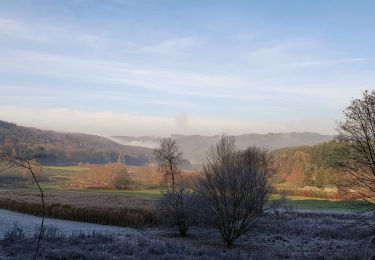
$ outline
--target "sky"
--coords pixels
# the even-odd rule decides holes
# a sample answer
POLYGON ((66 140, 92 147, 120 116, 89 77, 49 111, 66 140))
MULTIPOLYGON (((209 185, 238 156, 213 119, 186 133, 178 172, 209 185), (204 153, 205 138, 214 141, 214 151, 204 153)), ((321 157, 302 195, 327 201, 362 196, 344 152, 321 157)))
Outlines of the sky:
POLYGON ((106 0, 25 1, 17 0, 2 0, 0 4, 0 119, 28 126, 61 131, 97 134, 105 136, 122 135, 149 135, 166 136, 173 133, 206 135, 281 132, 316 132, 326 134, 335 134, 335 120, 342 120, 342 110, 364 90, 375 88, 375 1, 323 0, 308 1, 290 0, 243 1, 199 0, 106 0))

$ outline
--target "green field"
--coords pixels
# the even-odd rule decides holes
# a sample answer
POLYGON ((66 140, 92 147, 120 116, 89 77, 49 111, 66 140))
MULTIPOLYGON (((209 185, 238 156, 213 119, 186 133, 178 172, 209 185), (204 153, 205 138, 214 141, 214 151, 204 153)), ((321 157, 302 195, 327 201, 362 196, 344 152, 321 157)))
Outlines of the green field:
POLYGON ((77 166, 46 166, 48 167, 44 167, 44 169, 50 172, 54 171, 67 172, 80 172, 87 171, 88 169, 87 167, 77 166))
MULTIPOLYGON (((48 176, 48 181, 44 181, 40 183, 42 187, 45 191, 62 192, 68 191, 71 192, 91 192, 97 194, 114 194, 124 196, 133 196, 152 199, 160 197, 161 193, 160 189, 154 188, 130 189, 123 190, 111 189, 97 189, 75 188, 70 188, 69 185, 73 182, 76 184, 84 183, 89 177, 88 168, 79 166, 49 166, 43 168, 43 173, 48 176)), ((10 184, 6 186, 15 190, 24 191, 37 191, 37 187, 29 181, 23 183, 14 185, 10 184)), ((2 177, 6 178, 19 177, 25 175, 19 170, 12 169, 5 172, 2 177)))
MULTIPOLYGON (((318 198, 307 197, 297 196, 288 196, 287 198, 289 203, 296 209, 306 210, 329 211, 351 212, 356 211, 367 211, 372 210, 370 206, 367 202, 358 200, 338 200, 318 198)), ((279 198, 279 194, 271 196, 271 200, 275 200, 279 198)))
MULTIPOLYGON (((89 177, 89 168, 78 166, 51 166, 47 167, 44 167, 44 172, 48 177, 48 181, 40 183, 45 191, 62 193, 67 192, 88 192, 97 195, 103 194, 130 197, 138 197, 144 199, 150 199, 152 200, 161 197, 161 191, 157 188, 148 188, 145 186, 144 188, 119 190, 113 189, 99 189, 75 188, 70 185, 73 184, 78 186, 85 183, 89 177)), ((335 200, 329 199, 294 196, 289 196, 287 197, 289 205, 292 205, 294 209, 325 211, 336 211, 345 212, 358 211, 369 210, 368 204, 362 201, 335 200)), ((21 185, 13 185, 4 186, 9 189, 23 191, 36 191, 36 187, 30 182, 26 182, 21 185)), ((16 170, 10 170, 2 174, 2 178, 8 179, 19 178, 25 174, 16 170)), ((273 201, 278 199, 280 195, 272 195, 270 200, 273 201)))

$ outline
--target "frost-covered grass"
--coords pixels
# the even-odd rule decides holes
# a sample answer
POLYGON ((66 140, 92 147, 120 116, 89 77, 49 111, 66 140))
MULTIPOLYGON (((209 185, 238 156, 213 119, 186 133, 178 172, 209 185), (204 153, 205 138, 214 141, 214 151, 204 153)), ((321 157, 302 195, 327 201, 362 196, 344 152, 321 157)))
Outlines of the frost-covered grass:
MULTIPOLYGON (((219 234, 212 228, 195 226, 190 231, 189 235, 183 239, 178 237, 174 228, 163 227, 142 229, 132 232, 115 232, 105 231, 77 232, 70 235, 56 228, 48 229, 42 242, 40 253, 40 259, 286 259, 371 259, 375 254, 375 244, 371 236, 371 230, 360 224, 354 214, 330 214, 291 212, 287 213, 279 212, 278 216, 274 213, 268 213, 255 224, 249 233, 237 241, 233 249, 227 250, 223 247, 219 234)), ((34 237, 25 236, 19 226, 9 232, 0 243, 0 257, 12 259, 28 259, 33 254, 36 241, 34 237)))
MULTIPOLYGON (((134 234, 139 233, 136 229, 114 226, 93 224, 89 223, 65 220, 46 218, 45 221, 45 226, 51 229, 55 229, 67 235, 71 234, 77 231, 83 232, 87 234, 94 232, 116 234, 134 234)), ((29 237, 40 227, 41 219, 40 217, 4 210, 0 209, 0 239, 4 238, 9 230, 13 230, 15 226, 22 230, 25 236, 29 237)))
MULTIPOLYGON (((67 236, 57 233, 49 235, 47 232, 41 245, 42 247, 37 259, 229 259, 249 259, 249 254, 240 250, 225 251, 202 246, 192 246, 182 241, 163 239, 148 238, 144 236, 130 237, 117 237, 110 235, 104 235, 99 233, 85 234, 78 234, 67 236)), ((29 259, 32 255, 35 249, 35 244, 34 240, 30 238, 9 241, 3 240, 1 243, 6 252, 6 257, 13 259, 29 259)))

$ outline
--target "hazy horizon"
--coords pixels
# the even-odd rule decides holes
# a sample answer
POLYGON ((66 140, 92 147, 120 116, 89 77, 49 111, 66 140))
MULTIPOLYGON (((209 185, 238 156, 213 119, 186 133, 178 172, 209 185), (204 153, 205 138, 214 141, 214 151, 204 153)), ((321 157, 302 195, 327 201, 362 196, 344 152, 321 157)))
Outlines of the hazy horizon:
POLYGON ((1 118, 0 117, 0 121, 16 124, 17 126, 35 128, 41 130, 58 132, 63 133, 72 133, 83 134, 96 135, 104 137, 111 139, 115 139, 118 137, 129 137, 133 138, 152 137, 159 138, 177 136, 195 136, 210 137, 226 135, 232 136, 251 135, 257 135, 280 134, 314 134, 331 136, 335 136, 335 134, 327 134, 316 132, 303 131, 299 132, 298 131, 282 132, 245 132, 241 133, 233 134, 229 132, 223 132, 218 134, 214 134, 208 135, 197 133, 185 134, 176 132, 174 133, 163 135, 157 135, 153 134, 147 135, 127 135, 123 134, 117 135, 107 135, 93 132, 77 131, 62 130, 58 128, 34 126, 33 124, 29 125, 15 122, 16 121, 8 121, 1 118))
POLYGON ((375 66, 374 55, 375 38, 371 32, 375 21, 373 14, 375 3, 371 1, 316 1, 309 3, 294 1, 230 1, 226 2, 208 1, 92 1, 88 0, 60 1, 0 1, 0 119, 22 125, 58 131, 87 133, 108 136, 124 135, 133 136, 167 136, 174 133, 208 135, 258 133, 309 132, 334 135, 335 120, 342 119, 342 110, 365 89, 374 89, 375 66))

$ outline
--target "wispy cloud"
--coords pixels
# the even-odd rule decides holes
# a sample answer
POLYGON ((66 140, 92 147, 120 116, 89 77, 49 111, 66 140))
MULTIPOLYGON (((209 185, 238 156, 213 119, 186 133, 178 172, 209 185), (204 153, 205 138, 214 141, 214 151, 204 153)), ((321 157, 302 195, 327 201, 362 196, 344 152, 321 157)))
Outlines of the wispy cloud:
POLYGON ((373 61, 373 58, 343 58, 345 59, 340 58, 339 59, 327 60, 322 59, 320 60, 312 60, 302 61, 292 62, 288 64, 286 64, 287 66, 304 68, 305 67, 323 67, 328 66, 343 65, 357 63, 368 62, 373 61))
POLYGON ((284 71, 288 69, 309 68, 325 68, 328 66, 337 66, 350 65, 354 63, 360 63, 373 61, 373 57, 330 57, 332 58, 323 57, 322 54, 326 55, 334 56, 334 53, 327 54, 327 50, 324 50, 324 44, 315 39, 292 38, 268 43, 265 43, 266 46, 259 47, 247 52, 243 57, 247 63, 254 65, 258 65, 258 69, 265 69, 280 70, 284 71))
POLYGON ((143 51, 157 54, 162 55, 171 55, 186 51, 187 50, 204 42, 204 40, 200 38, 196 37, 181 37, 183 38, 168 39, 159 43, 152 45, 141 47, 140 50, 143 51))
POLYGON ((30 21, 25 21, 0 17, 0 40, 2 36, 8 41, 14 40, 24 44, 24 49, 31 49, 33 48, 27 45, 34 42, 42 44, 36 49, 44 49, 49 52, 53 49, 52 53, 65 53, 67 48, 73 51, 99 51, 113 51, 120 47, 132 48, 132 51, 136 51, 136 47, 130 41, 126 41, 123 39, 114 39, 110 37, 103 32, 96 30, 85 30, 77 26, 67 25, 52 25, 30 21))
POLYGON ((39 52, 30 52, 18 51, 16 52, 3 52, 0 62, 0 69, 4 71, 11 70, 25 71, 37 74, 57 76, 68 78, 75 78, 89 82, 114 83, 125 83, 146 88, 157 89, 163 91, 184 91, 188 92, 192 90, 214 91, 219 91, 224 89, 231 90, 237 89, 246 85, 246 81, 241 78, 211 74, 184 72, 169 70, 163 70, 151 68, 141 68, 130 64, 108 60, 85 59, 81 58, 47 54, 39 52), (16 58, 17 62, 11 62, 16 58), (34 67, 37 62, 38 67, 34 67))
POLYGON ((69 30, 66 28, 49 25, 32 23, 25 22, 20 20, 5 18, 0 18, 0 36, 3 35, 14 38, 40 42, 47 42, 62 38, 63 37, 72 36, 73 31, 69 30))

